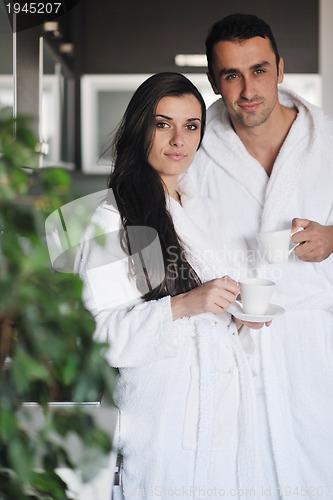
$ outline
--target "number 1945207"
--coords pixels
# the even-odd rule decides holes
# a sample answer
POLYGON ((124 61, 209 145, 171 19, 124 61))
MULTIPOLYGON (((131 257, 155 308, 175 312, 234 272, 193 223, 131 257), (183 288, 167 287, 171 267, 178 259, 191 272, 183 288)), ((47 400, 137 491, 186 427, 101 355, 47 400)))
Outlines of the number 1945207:
POLYGON ((325 485, 312 486, 314 485, 304 485, 300 486, 286 486, 279 488, 279 493, 281 497, 288 497, 293 498, 304 497, 307 499, 314 498, 318 498, 320 497, 330 499, 332 498, 332 486, 325 485))
POLYGON ((57 14, 61 6, 61 2, 56 3, 49 2, 45 3, 41 2, 30 2, 22 3, 14 2, 16 3, 11 3, 5 4, 9 14, 19 14, 23 13, 32 14, 57 14))

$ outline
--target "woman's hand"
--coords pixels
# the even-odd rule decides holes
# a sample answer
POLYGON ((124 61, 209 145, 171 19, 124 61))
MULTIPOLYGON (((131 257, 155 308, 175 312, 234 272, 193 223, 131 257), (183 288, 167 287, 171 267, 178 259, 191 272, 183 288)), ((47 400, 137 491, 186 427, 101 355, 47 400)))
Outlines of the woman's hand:
POLYGON ((255 322, 243 321, 233 317, 233 319, 235 323, 238 330, 244 325, 251 329, 255 329, 255 330, 263 328, 264 326, 269 327, 272 322, 272 320, 265 322, 255 322))
POLYGON ((240 290, 238 283, 228 276, 224 276, 224 277, 213 279, 188 292, 175 296, 171 298, 171 304, 173 319, 175 320, 185 316, 192 316, 207 312, 219 314, 233 303, 238 295, 240 290))

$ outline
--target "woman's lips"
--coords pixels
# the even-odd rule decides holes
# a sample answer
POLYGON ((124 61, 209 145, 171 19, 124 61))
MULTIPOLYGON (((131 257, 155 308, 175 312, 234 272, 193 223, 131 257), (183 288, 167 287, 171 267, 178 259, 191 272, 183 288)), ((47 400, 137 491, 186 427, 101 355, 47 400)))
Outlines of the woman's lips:
POLYGON ((187 155, 185 155, 181 153, 166 153, 166 156, 171 159, 174 160, 179 161, 183 159, 187 155))

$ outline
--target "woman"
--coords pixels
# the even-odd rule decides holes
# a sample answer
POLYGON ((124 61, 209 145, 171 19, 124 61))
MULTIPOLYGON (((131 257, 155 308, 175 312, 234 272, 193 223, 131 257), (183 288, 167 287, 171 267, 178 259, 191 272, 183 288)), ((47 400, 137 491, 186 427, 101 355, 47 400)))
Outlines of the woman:
POLYGON ((180 73, 161 73, 151 77, 138 88, 128 106, 116 137, 114 168, 109 179, 110 196, 96 210, 78 259, 79 271, 85 283, 85 300, 96 319, 96 337, 108 344, 106 356, 111 365, 119 369, 119 379, 115 398, 120 411, 120 450, 123 456, 123 485, 126 499, 183 496, 188 497, 221 496, 222 490, 229 491, 237 498, 237 489, 255 487, 255 428, 252 390, 252 375, 237 335, 237 325, 225 309, 236 300, 238 293, 239 264, 232 259, 226 260, 233 245, 221 231, 218 210, 207 200, 202 200, 196 195, 185 174, 201 142, 205 126, 205 105, 201 95, 193 84, 180 73))

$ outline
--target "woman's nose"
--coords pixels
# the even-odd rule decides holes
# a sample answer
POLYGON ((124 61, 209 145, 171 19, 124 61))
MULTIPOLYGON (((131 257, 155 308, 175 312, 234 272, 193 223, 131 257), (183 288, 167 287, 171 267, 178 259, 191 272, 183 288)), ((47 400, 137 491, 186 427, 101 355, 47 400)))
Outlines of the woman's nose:
POLYGON ((170 140, 170 144, 178 147, 183 146, 184 142, 183 133, 179 130, 174 130, 174 131, 170 140))

